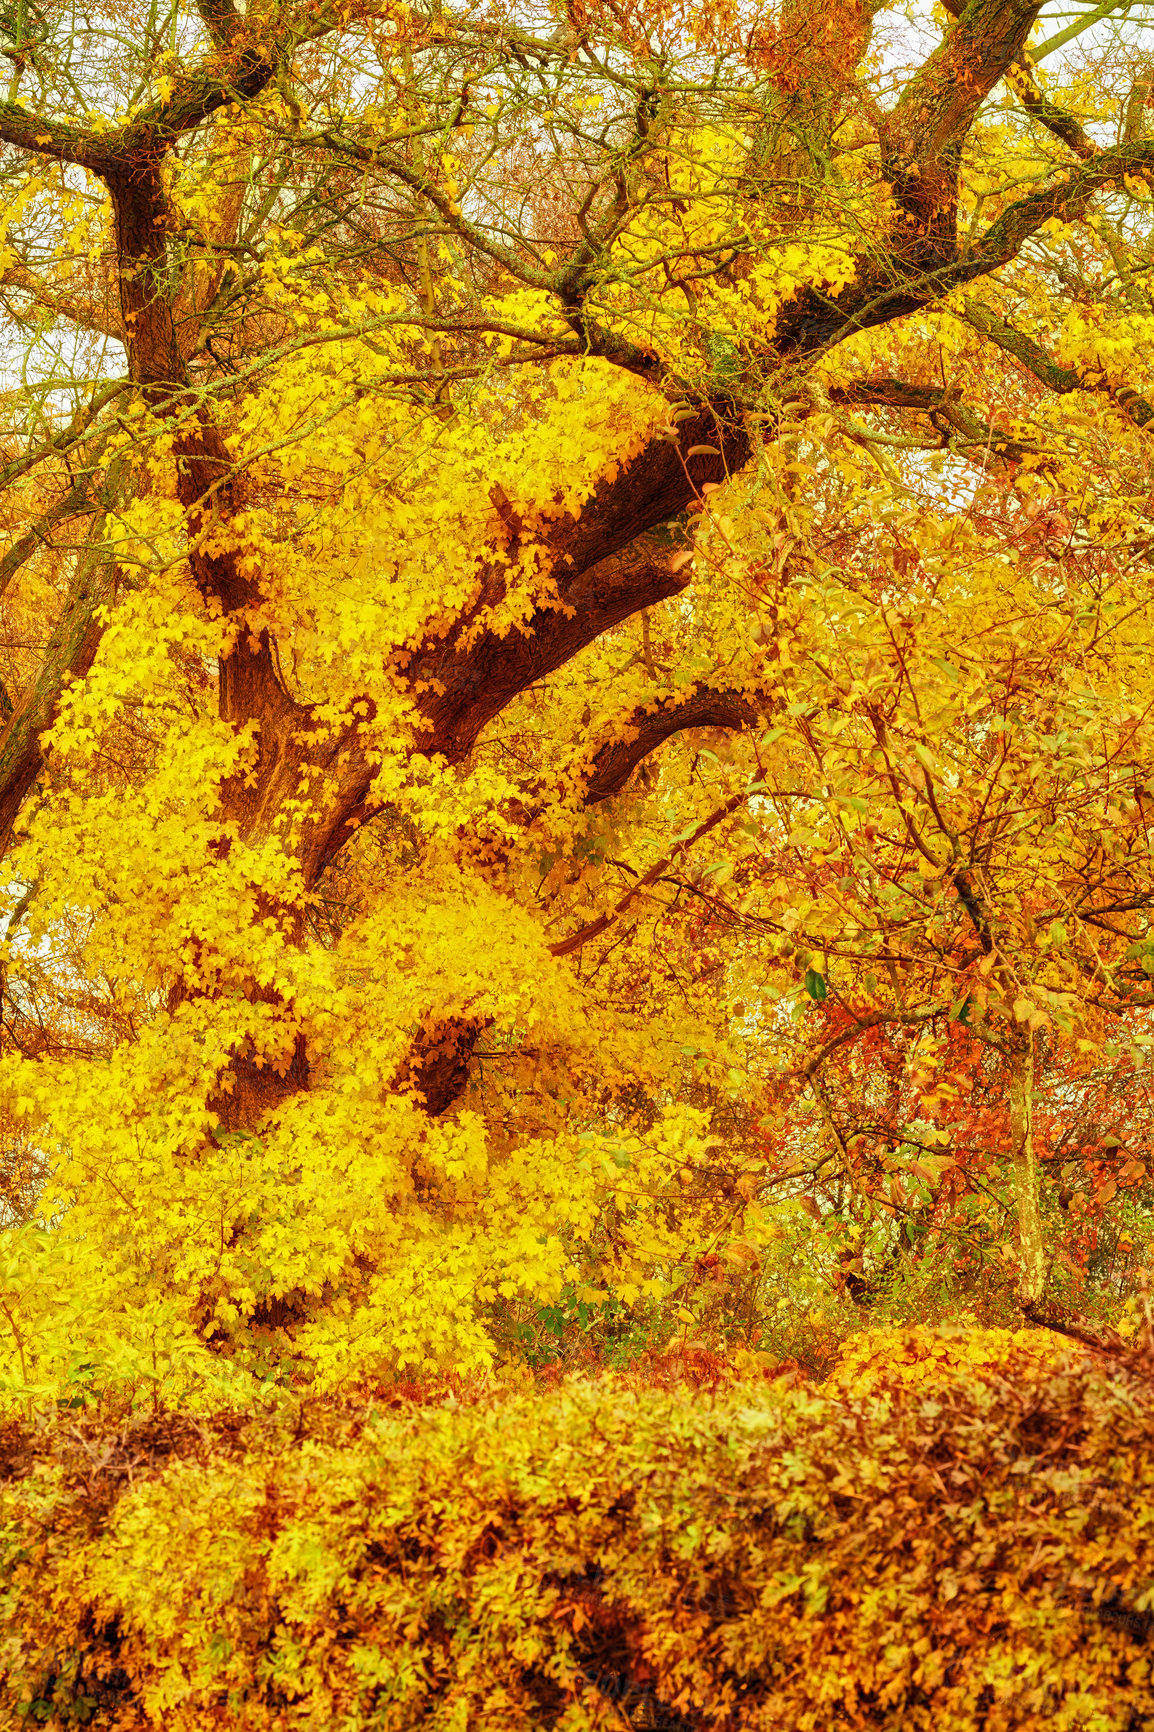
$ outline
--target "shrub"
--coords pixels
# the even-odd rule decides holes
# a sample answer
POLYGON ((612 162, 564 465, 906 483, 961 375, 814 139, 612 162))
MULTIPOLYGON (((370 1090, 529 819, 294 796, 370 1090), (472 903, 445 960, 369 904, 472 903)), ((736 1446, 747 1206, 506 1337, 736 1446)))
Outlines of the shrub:
POLYGON ((82 1425, 8 1434, 0 1517, 4 1562, 0 1647, 0 1723, 184 1732, 236 1727, 239 1732, 511 1732, 660 1725, 672 1732, 823 1732, 837 1727, 929 1732, 1130 1732, 1153 1725, 1154 1393, 1145 1361, 1080 1354, 1009 1376, 992 1369, 858 1395, 747 1381, 708 1393, 589 1381, 536 1392, 397 1409, 327 1405, 206 1421, 165 1414, 110 1434, 82 1425))
POLYGON ((1072 1351, 1070 1341, 1058 1333, 1045 1329, 941 1328, 934 1330, 918 1326, 905 1329, 887 1328, 863 1330, 846 1338, 826 1385, 831 1392, 863 1393, 881 1387, 916 1389, 950 1376, 961 1377, 990 1370, 1012 1371, 1021 1374, 1051 1367, 1072 1351))

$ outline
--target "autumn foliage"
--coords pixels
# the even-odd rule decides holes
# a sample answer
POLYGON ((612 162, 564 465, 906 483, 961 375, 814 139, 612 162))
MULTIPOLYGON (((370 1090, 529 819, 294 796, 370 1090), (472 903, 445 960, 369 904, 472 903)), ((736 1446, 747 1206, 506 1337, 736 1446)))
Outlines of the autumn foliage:
POLYGON ((1150 1722, 1149 1380, 1133 1344, 1149 1333, 1154 1254, 1154 248, 1150 44, 1141 6, 1048 15, 1034 0, 908 5, 812 0, 477 0, 112 0, 95 14, 0 2, 0 1117, 0 1413, 7 1445, 0 1656, 9 1715, 130 1728, 585 1727, 661 1714, 668 1726, 1128 1729, 1150 1722), (466 1401, 492 1376, 524 1391, 466 1401))
POLYGON ((802 1386, 738 1384, 716 1391, 586 1382, 552 1394, 482 1395, 413 1407, 322 1402, 237 1418, 140 1417, 113 1433, 85 1422, 47 1434, 9 1429, 1 1508, 5 1583, 0 1693, 5 1722, 193 1732, 221 1723, 240 1731, 481 1726, 506 1732, 635 1726, 819 1732, 834 1724, 899 1732, 1042 1732, 1056 1726, 1134 1732, 1154 1716, 1150 1663, 1154 1412, 1148 1365, 1138 1356, 1106 1366, 1062 1351, 1045 1370, 1012 1365, 909 1383, 879 1374, 864 1393, 833 1395, 802 1386))

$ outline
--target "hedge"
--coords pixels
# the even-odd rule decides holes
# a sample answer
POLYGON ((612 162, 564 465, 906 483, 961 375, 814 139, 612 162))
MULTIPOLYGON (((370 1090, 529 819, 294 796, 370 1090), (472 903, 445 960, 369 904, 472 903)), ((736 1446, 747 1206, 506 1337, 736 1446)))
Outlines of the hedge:
POLYGON ((1154 1727, 1154 1390, 1147 1361, 1064 1356, 1050 1369, 944 1378, 935 1386, 839 1396, 762 1381, 706 1393, 585 1381, 548 1391, 398 1410, 329 1406, 201 1420, 163 1414, 109 1431, 92 1422, 4 1433, 0 1520, 0 1727, 85 1725, 114 1732, 250 1732, 502 1732, 660 1726, 671 1732, 824 1732, 839 1727, 935 1732, 1121 1732, 1154 1727))

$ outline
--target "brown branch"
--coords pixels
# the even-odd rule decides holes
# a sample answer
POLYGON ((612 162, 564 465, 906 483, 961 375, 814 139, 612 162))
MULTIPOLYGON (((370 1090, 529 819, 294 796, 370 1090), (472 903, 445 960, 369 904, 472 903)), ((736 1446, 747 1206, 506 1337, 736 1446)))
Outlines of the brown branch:
POLYGON ((537 609, 524 626, 504 633, 483 628, 484 615, 505 599, 507 565, 492 563, 480 569, 475 599, 444 638, 428 639, 400 661, 425 723, 420 749, 459 763, 472 748, 481 731, 517 694, 569 661, 578 651, 634 613, 681 592, 691 579, 689 570, 672 572, 667 555, 631 561, 617 557, 649 531, 681 514, 708 483, 716 483, 743 467, 751 450, 746 429, 707 407, 681 422, 672 438, 656 437, 611 480, 602 480, 576 519, 567 515, 535 532, 508 517, 495 499, 495 509, 502 518, 510 562, 524 540, 539 540, 552 563, 557 599, 537 609), (686 459, 685 453, 695 444, 710 444, 718 454, 686 459))
POLYGON ((116 573, 94 536, 94 547, 77 561, 77 570, 60 618, 45 651, 36 678, 9 719, 0 740, 0 858, 6 852, 20 808, 41 771, 44 762, 41 736, 54 722, 64 690, 71 681, 85 676, 92 664, 104 629, 97 612, 111 593, 116 573))
POLYGON ((861 257, 857 279, 835 297, 810 288, 801 291, 779 316, 774 341, 780 357, 798 359, 827 350, 856 331, 875 328, 936 302, 952 291, 991 273, 1015 258, 1025 241, 1052 218, 1067 223, 1083 216, 1097 191, 1129 176, 1148 181, 1154 173, 1154 140, 1135 140, 1098 153, 1042 189, 1015 202, 965 251, 915 240, 900 247, 880 266, 874 254, 861 257))
POLYGON ((1113 1354, 1127 1351, 1127 1344, 1114 1329, 1082 1314, 1056 1305, 1039 1302, 1026 1302, 1021 1305, 1022 1315, 1034 1325, 1063 1335, 1088 1347, 1113 1354))
POLYGON ((1099 148, 1089 136, 1075 116, 1051 101, 1039 87, 1036 77, 1036 69, 1028 53, 1024 49, 1007 76, 1007 82, 1022 103, 1023 108, 1033 119, 1046 128, 1081 159, 1086 160, 1095 155, 1099 148))
POLYGON ((92 166, 100 136, 85 128, 76 127, 60 121, 51 122, 45 118, 31 113, 19 102, 0 101, 0 141, 34 154, 72 163, 88 168, 92 166))
POLYGON ((868 1012, 855 1018, 853 1024, 830 1038, 802 1065, 795 1067, 794 1074, 808 1082, 812 1082, 829 1057, 838 1049, 872 1028, 890 1024, 910 1026, 944 1015, 947 1007, 943 1005, 933 1005, 916 1011, 888 1009, 868 1012))
POLYGON ((101 410, 128 389, 126 382, 122 381, 101 385, 93 394, 88 403, 81 407, 66 426, 51 438, 22 452, 20 456, 0 469, 0 489, 5 489, 40 464, 54 457, 67 457, 89 437, 103 438, 103 429, 98 428, 94 434, 90 431, 101 410))
POLYGON ((972 257, 960 260, 954 272, 954 286, 972 281, 1014 258, 1025 240, 1046 222, 1054 219, 1069 223, 1084 214, 1094 195, 1102 188, 1131 177, 1148 182, 1154 172, 1154 139, 1134 140, 1100 152, 1081 165, 1070 169, 1055 183, 1010 205, 975 244, 972 257))
MULTIPOLYGON (((1085 132, 1079 121, 1067 111, 1054 104, 1041 90, 1037 82, 1037 66, 1028 50, 1024 46, 1005 76, 1007 83, 1018 97, 1027 113, 1056 136, 1082 159, 1092 156, 1098 148, 1085 132)), ((944 9, 955 19, 959 19, 964 11, 964 0, 943 0, 944 9)))
MULTIPOLYGON (((415 648, 396 647, 391 655, 412 692, 423 722, 412 750, 459 764, 471 752, 483 728, 525 689, 554 671, 615 624, 687 588, 691 569, 671 570, 668 550, 645 544, 645 533, 681 513, 707 483, 720 481, 743 466, 751 449, 745 428, 707 406, 654 439, 611 480, 602 480, 576 519, 567 514, 537 527, 524 524, 501 493, 491 495, 508 561, 480 560, 474 599, 443 637, 430 636, 415 648), (508 571, 524 539, 539 542, 552 562, 556 596, 514 630, 485 629, 484 616, 507 598, 508 571), (717 454, 686 455, 694 444, 709 444, 717 454)), ((275 809, 278 787, 292 798, 303 760, 314 761, 307 740, 312 714, 277 690, 271 662, 263 649, 252 664, 239 644, 222 683, 222 713, 244 720, 246 702, 259 703, 262 720, 256 783, 229 789, 225 808, 247 836, 262 812, 275 809), (246 699, 241 683, 251 678, 258 688, 246 699)), ((324 747, 323 765, 328 775, 339 762, 339 787, 324 815, 307 825, 300 855, 306 883, 312 884, 374 809, 368 802, 374 770, 366 751, 362 726, 372 727, 373 707, 367 704, 365 719, 324 747)), ((711 724, 658 718, 647 725, 648 744, 632 754, 632 764, 683 726, 711 724)), ((747 725, 760 711, 752 698, 737 722, 729 723, 736 697, 716 725, 747 725)), ((603 770, 601 799, 614 790, 607 763, 603 770)), ((617 756, 622 786, 630 773, 617 756)))
POLYGON ((848 386, 828 388, 830 401, 835 404, 864 405, 912 410, 925 415, 942 440, 981 450, 1010 461, 1017 461, 1035 449, 998 431, 965 404, 956 388, 917 386, 892 377, 873 380, 862 380, 848 386))
POLYGON ((467 757, 484 726, 524 689, 568 662, 581 648, 634 613, 682 591, 689 581, 689 571, 672 572, 668 558, 635 564, 607 558, 576 580, 558 586, 558 602, 538 609, 525 626, 503 635, 495 630, 481 632, 473 643, 465 643, 469 623, 504 599, 504 571, 492 567, 484 574, 482 599, 456 624, 445 646, 427 645, 412 655, 407 673, 410 684, 427 686, 416 698, 427 730, 420 749, 444 754, 452 763, 467 757))
POLYGON ((243 17, 236 10, 231 0, 196 0, 196 9, 209 32, 215 45, 225 48, 243 24, 243 17))
POLYGON ((144 158, 155 157, 216 112, 237 101, 254 99, 275 75, 277 55, 284 50, 270 34, 267 54, 260 45, 242 45, 230 64, 226 56, 173 77, 171 93, 162 101, 144 107, 121 127, 103 132, 31 113, 20 102, 0 101, 0 141, 37 155, 74 164, 105 180, 124 177, 144 158))
POLYGON ((38 548, 48 543, 49 531, 58 525, 82 515, 91 514, 100 508, 92 495, 89 478, 85 478, 79 482, 44 514, 33 527, 11 544, 0 559, 0 595, 2 595, 15 574, 38 548))
POLYGON ((558 957, 573 954, 594 938, 602 934, 625 911, 635 898, 659 879, 673 863, 722 822, 749 798, 748 791, 743 790, 733 796, 694 829, 693 833, 677 844, 642 877, 630 886, 611 909, 574 933, 549 947, 551 954, 558 957))
POLYGON ((589 807, 620 793, 640 762, 676 733, 697 727, 741 728, 753 725, 768 712, 768 701, 742 692, 729 692, 702 685, 686 698, 664 701, 656 708, 639 708, 624 725, 621 737, 600 748, 593 758, 586 778, 584 804, 589 807))
POLYGON ((928 250, 949 258, 955 252, 958 175, 962 144, 982 103, 1018 58, 1041 7, 1040 0, 969 0, 937 49, 906 84, 892 113, 886 117, 881 133, 882 165, 900 206, 915 220, 919 256, 928 250))
POLYGON ((964 304, 964 318, 973 328, 1024 366, 1051 391, 1064 394, 1078 388, 1081 382, 1077 371, 1056 364, 1034 340, 1000 319, 980 300, 968 298, 964 304))
POLYGON ((125 334, 121 321, 111 313, 109 307, 95 298, 84 299, 48 284, 24 264, 15 263, 5 267, 0 274, 0 286, 17 290, 56 317, 69 320, 81 329, 93 331, 123 343, 125 334))

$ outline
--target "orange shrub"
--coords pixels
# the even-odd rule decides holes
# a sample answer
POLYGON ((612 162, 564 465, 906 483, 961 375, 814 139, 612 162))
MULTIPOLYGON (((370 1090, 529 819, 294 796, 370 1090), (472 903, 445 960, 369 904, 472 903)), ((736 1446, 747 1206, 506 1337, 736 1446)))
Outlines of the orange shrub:
POLYGON ((746 1382, 713 1393, 585 1381, 550 1391, 388 1411, 330 1405, 206 1421, 166 1416, 110 1433, 89 1425, 5 1437, 8 1481, 0 1489, 0 1726, 89 1727, 95 1732, 578 1732, 648 1726, 672 1732, 1135 1732, 1154 1724, 1154 1391, 1145 1361, 1068 1354, 1016 1376, 951 1369, 914 1389, 896 1361, 871 1395, 746 1382))

